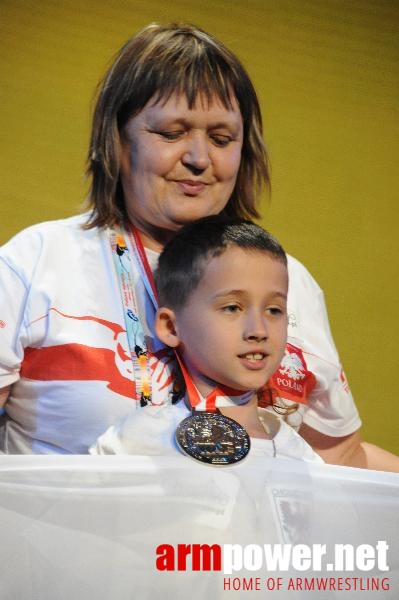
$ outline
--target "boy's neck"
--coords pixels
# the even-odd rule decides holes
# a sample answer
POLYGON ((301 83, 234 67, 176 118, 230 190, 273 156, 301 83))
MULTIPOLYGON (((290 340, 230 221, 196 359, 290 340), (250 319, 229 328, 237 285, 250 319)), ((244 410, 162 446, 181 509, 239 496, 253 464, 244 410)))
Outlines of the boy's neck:
POLYGON ((261 420, 258 409, 258 399, 256 390, 241 391, 230 389, 203 376, 200 382, 190 375, 181 358, 177 355, 183 372, 186 383, 186 403, 189 408, 194 408, 200 411, 215 410, 219 410, 221 414, 234 420, 244 427, 250 437, 268 439, 272 439, 278 431, 279 427, 279 423, 277 418, 266 410, 261 420))
POLYGON ((189 372, 185 364, 177 354, 178 359, 183 373, 186 386, 186 402, 189 407, 201 411, 214 411, 221 408, 245 405, 251 400, 253 395, 257 393, 253 390, 239 390, 227 387, 212 380, 202 375, 200 380, 189 372))
POLYGON ((258 405, 257 396, 255 392, 250 401, 246 404, 238 406, 224 407, 219 409, 222 414, 233 419, 245 428, 249 436, 254 438, 271 439, 275 436, 279 428, 279 423, 277 418, 272 414, 266 411, 262 411, 264 414, 262 419, 260 419, 258 405))

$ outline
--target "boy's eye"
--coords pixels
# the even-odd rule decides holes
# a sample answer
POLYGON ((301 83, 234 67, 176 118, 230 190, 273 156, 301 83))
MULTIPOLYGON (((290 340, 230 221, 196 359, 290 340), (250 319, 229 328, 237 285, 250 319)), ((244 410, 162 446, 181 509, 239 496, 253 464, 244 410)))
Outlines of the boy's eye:
POLYGON ((235 313, 239 311, 240 311, 240 306, 236 304, 231 304, 224 306, 222 310, 225 312, 230 313, 235 313))
POLYGON ((267 308, 267 311, 270 315, 275 316, 284 314, 285 312, 281 307, 277 307, 271 307, 267 308))

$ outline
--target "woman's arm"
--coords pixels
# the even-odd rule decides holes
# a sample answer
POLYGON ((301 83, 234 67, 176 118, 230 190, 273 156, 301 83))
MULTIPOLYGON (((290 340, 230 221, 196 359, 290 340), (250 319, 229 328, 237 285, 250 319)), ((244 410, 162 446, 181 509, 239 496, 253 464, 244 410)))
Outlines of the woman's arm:
POLYGON ((7 400, 11 386, 7 386, 4 388, 0 389, 0 408, 4 406, 7 400))
POLYGON ((328 436, 319 432, 304 423, 300 429, 299 433, 323 459, 326 463, 347 466, 365 468, 384 471, 399 472, 399 457, 377 446, 363 441, 358 431, 343 437, 334 437, 328 436))
POLYGON ((350 390, 340 366, 340 362, 331 333, 323 293, 317 283, 302 264, 290 257, 289 262, 290 291, 288 304, 293 317, 289 332, 292 343, 300 348, 307 363, 308 370, 312 372, 316 380, 316 385, 308 396, 308 404, 299 433, 327 463, 395 472, 399 472, 399 457, 374 445, 364 442, 359 433, 361 423, 350 390))

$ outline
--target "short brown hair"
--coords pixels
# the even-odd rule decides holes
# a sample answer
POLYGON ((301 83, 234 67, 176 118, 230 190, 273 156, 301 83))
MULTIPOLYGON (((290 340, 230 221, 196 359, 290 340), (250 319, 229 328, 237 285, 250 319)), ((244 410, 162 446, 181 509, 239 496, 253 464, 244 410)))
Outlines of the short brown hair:
POLYGON ((120 133, 128 120, 140 112, 151 98, 154 102, 165 101, 175 92, 185 94, 190 109, 195 103, 199 93, 209 101, 216 96, 227 109, 232 107, 232 95, 237 100, 242 117, 244 134, 241 161, 234 190, 224 211, 229 216, 244 218, 256 218, 260 216, 256 207, 256 198, 264 184, 269 185, 268 160, 262 136, 262 119, 256 92, 246 71, 237 57, 220 42, 194 25, 182 24, 161 25, 151 24, 130 39, 120 50, 101 84, 94 113, 87 169, 91 182, 88 200, 92 210, 88 226, 105 226, 120 222, 125 218, 124 198, 120 178, 120 133))
POLYGON ((269 233, 265 229, 254 223, 243 219, 227 217, 223 215, 208 216, 186 225, 175 234, 165 247, 159 258, 157 268, 154 274, 159 300, 159 306, 165 306, 177 312, 185 306, 190 295, 196 289, 203 277, 205 269, 211 259, 221 255, 228 247, 237 247, 250 252, 260 252, 267 255, 287 267, 287 260, 285 252, 279 242, 269 233))

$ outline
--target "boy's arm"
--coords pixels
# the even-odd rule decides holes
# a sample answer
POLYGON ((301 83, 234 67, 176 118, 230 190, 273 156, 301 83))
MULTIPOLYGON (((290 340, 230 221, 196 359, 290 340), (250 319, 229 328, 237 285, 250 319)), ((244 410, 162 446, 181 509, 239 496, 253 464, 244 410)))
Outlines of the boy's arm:
POLYGON ((319 432, 304 423, 300 429, 299 433, 323 459, 326 463, 347 466, 365 468, 384 471, 399 472, 399 457, 377 446, 363 441, 358 431, 343 437, 334 437, 328 436, 319 432))

